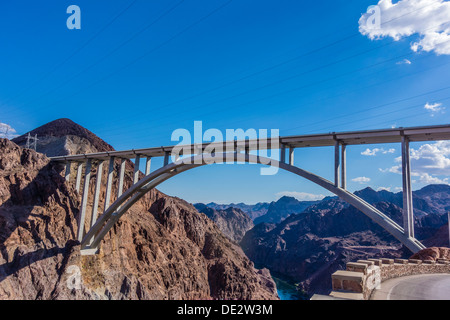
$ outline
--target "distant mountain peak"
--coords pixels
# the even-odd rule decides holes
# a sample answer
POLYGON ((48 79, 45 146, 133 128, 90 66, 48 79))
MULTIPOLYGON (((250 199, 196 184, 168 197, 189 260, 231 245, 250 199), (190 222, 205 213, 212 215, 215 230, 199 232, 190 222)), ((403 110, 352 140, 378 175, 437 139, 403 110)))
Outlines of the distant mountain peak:
POLYGON ((372 188, 368 186, 369 187, 366 187, 362 189, 355 192, 355 194, 358 193, 375 193, 379 192, 377 191, 372 188))
POLYGON ((255 219, 253 223, 258 224, 263 222, 272 223, 278 223, 287 218, 290 214, 303 212, 307 208, 312 205, 317 203, 321 201, 300 201, 293 197, 287 196, 283 196, 276 201, 271 202, 269 206, 266 214, 255 219))
POLYGON ((21 146, 25 146, 27 142, 27 137, 29 133, 32 136, 38 135, 38 146, 37 151, 44 153, 48 156, 54 156, 70 154, 97 152, 114 151, 114 148, 89 130, 67 118, 61 118, 50 122, 28 132, 21 136, 14 138, 12 141, 21 146))
POLYGON ((290 196, 285 196, 287 195, 283 196, 277 200, 277 202, 282 201, 282 202, 285 201, 299 201, 295 198, 290 196))
POLYGON ((88 136, 91 132, 80 125, 67 118, 62 118, 50 122, 43 125, 28 132, 23 135, 12 140, 15 142, 21 140, 26 137, 29 133, 34 136, 35 134, 45 136, 50 136, 59 137, 69 135, 79 135, 88 136))

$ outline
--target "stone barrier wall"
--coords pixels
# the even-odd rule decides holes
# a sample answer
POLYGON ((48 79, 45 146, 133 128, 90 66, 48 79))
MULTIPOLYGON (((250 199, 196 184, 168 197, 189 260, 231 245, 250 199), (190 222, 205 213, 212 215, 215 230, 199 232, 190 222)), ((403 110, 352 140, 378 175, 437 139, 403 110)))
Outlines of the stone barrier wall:
POLYGON ((347 299, 365 300, 369 299, 373 290, 380 287, 382 282, 389 279, 411 275, 445 273, 450 273, 450 260, 444 259, 431 260, 405 259, 391 259, 383 258, 379 259, 358 260, 357 262, 349 262, 346 266, 346 270, 340 270, 335 272, 332 276, 332 291, 330 294, 331 297, 347 299))

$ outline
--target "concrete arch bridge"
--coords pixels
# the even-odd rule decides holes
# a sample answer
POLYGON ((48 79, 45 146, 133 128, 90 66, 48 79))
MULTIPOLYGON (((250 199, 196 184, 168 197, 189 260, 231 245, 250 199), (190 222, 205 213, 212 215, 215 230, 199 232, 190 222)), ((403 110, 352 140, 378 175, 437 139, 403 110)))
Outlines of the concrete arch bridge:
POLYGON ((101 241, 118 220, 126 213, 128 209, 148 192, 165 181, 185 171, 213 163, 230 162, 239 162, 256 163, 280 168, 321 186, 356 208, 391 234, 414 253, 425 247, 414 236, 414 227, 409 143, 442 140, 450 140, 450 125, 417 127, 307 135, 289 136, 265 139, 231 141, 190 145, 149 148, 55 157, 51 161, 66 163, 65 177, 68 181, 73 166, 77 166, 76 188, 79 192, 84 178, 81 206, 78 221, 79 225, 77 237, 81 244, 83 254, 96 254, 101 241), (403 226, 398 224, 372 205, 347 190, 346 185, 346 150, 348 146, 367 144, 381 144, 384 143, 401 143, 402 159, 403 206, 403 226), (330 181, 294 165, 294 149, 299 148, 319 147, 318 146, 334 147, 334 159, 330 159, 334 170, 334 181, 330 181), (98 165, 98 172, 103 172, 103 166, 106 160, 109 164, 106 179, 105 205, 102 214, 98 212, 99 195, 102 182, 101 174, 97 179, 94 194, 89 194, 90 177, 93 164, 98 165), (133 174, 134 184, 125 191, 123 186, 126 159, 134 160, 135 166, 133 174), (252 151, 270 150, 279 150, 280 156, 278 160, 251 154, 252 151), (85 231, 88 198, 94 196, 90 229, 85 231), (155 157, 164 157, 163 166, 150 173, 151 160, 155 157), (118 186, 117 200, 111 203, 111 188, 114 178, 118 179, 118 186), (145 159, 145 176, 139 180, 140 161, 145 159), (118 174, 113 176, 115 160, 121 161, 118 174), (170 163, 171 158, 177 159, 170 163))

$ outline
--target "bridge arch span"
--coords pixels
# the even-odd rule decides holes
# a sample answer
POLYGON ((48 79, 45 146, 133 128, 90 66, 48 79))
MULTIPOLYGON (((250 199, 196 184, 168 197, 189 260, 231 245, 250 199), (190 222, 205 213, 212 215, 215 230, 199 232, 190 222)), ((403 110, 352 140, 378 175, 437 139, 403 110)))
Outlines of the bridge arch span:
POLYGON ((244 153, 234 152, 235 153, 207 154, 202 154, 189 157, 178 160, 163 167, 146 176, 134 184, 119 197, 99 218, 84 237, 81 243, 82 249, 95 249, 99 247, 100 242, 120 218, 128 209, 148 192, 163 182, 185 171, 213 163, 222 163, 234 158, 234 161, 275 166, 304 178, 326 189, 359 210, 387 231, 414 253, 425 247, 415 238, 406 236, 403 228, 383 213, 367 202, 346 190, 337 186, 328 180, 298 167, 289 164, 264 157, 244 153))

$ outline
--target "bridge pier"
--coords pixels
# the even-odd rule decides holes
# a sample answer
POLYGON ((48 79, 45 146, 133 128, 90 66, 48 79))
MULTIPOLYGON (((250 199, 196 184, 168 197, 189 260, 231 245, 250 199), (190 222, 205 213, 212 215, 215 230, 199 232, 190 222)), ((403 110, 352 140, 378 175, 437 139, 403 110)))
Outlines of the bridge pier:
POLYGON ((139 173, 140 159, 140 155, 136 155, 135 160, 134 168, 133 179, 133 184, 137 183, 139 180, 139 173))
POLYGON ((340 183, 340 143, 337 139, 335 142, 335 159, 334 163, 335 163, 334 169, 335 185, 337 187, 339 187, 340 183))
POLYGON ((71 167, 71 163, 69 160, 67 163, 66 161, 65 168, 65 180, 68 182, 70 179, 71 167))
POLYGON ((346 189, 346 145, 342 142, 338 140, 335 140, 335 144, 334 146, 335 150, 334 155, 335 155, 334 160, 334 178, 335 186, 337 187, 341 187, 342 189, 346 189))
POLYGON ((83 164, 82 162, 79 162, 77 168, 77 172, 76 183, 75 188, 78 193, 79 193, 81 185, 81 178, 82 174, 83 164))
POLYGON ((286 163, 286 146, 283 144, 281 144, 280 151, 280 162, 285 163, 286 163))
POLYGON ((100 191, 103 172, 103 168, 104 160, 99 160, 97 167, 96 187, 95 188, 93 205, 91 219, 91 227, 94 225, 97 219, 98 215, 98 207, 100 191))
POLYGON ((295 148, 291 146, 289 149, 289 165, 294 165, 294 150, 295 148))
POLYGON ((77 239, 81 242, 83 240, 84 232, 84 228, 86 212, 88 198, 90 181, 91 171, 91 159, 86 160, 85 177, 82 197, 81 208, 79 215, 78 224, 78 235, 77 239))
POLYGON ((120 162, 119 181, 118 187, 117 198, 118 198, 122 195, 123 191, 124 177, 125 174, 126 160, 125 158, 121 158, 120 161, 122 162, 120 162))
POLYGON ((346 146, 343 142, 341 145, 341 163, 342 161, 341 168, 341 187, 344 189, 346 189, 346 146))
POLYGON ((115 164, 115 157, 110 157, 109 162, 106 187, 105 197, 104 210, 106 211, 110 204, 111 195, 112 185, 113 176, 115 164))
POLYGON ((146 162, 145 173, 146 176, 150 174, 151 166, 151 162, 152 158, 151 156, 147 156, 146 158, 146 162))
POLYGON ((170 152, 166 151, 164 153, 164 159, 163 166, 165 166, 169 164, 169 162, 170 152))
POLYGON ((414 225, 413 204, 411 182, 411 166, 410 161, 409 138, 406 136, 402 136, 401 146, 402 160, 402 173, 403 195, 403 223, 406 237, 414 238, 414 225))

